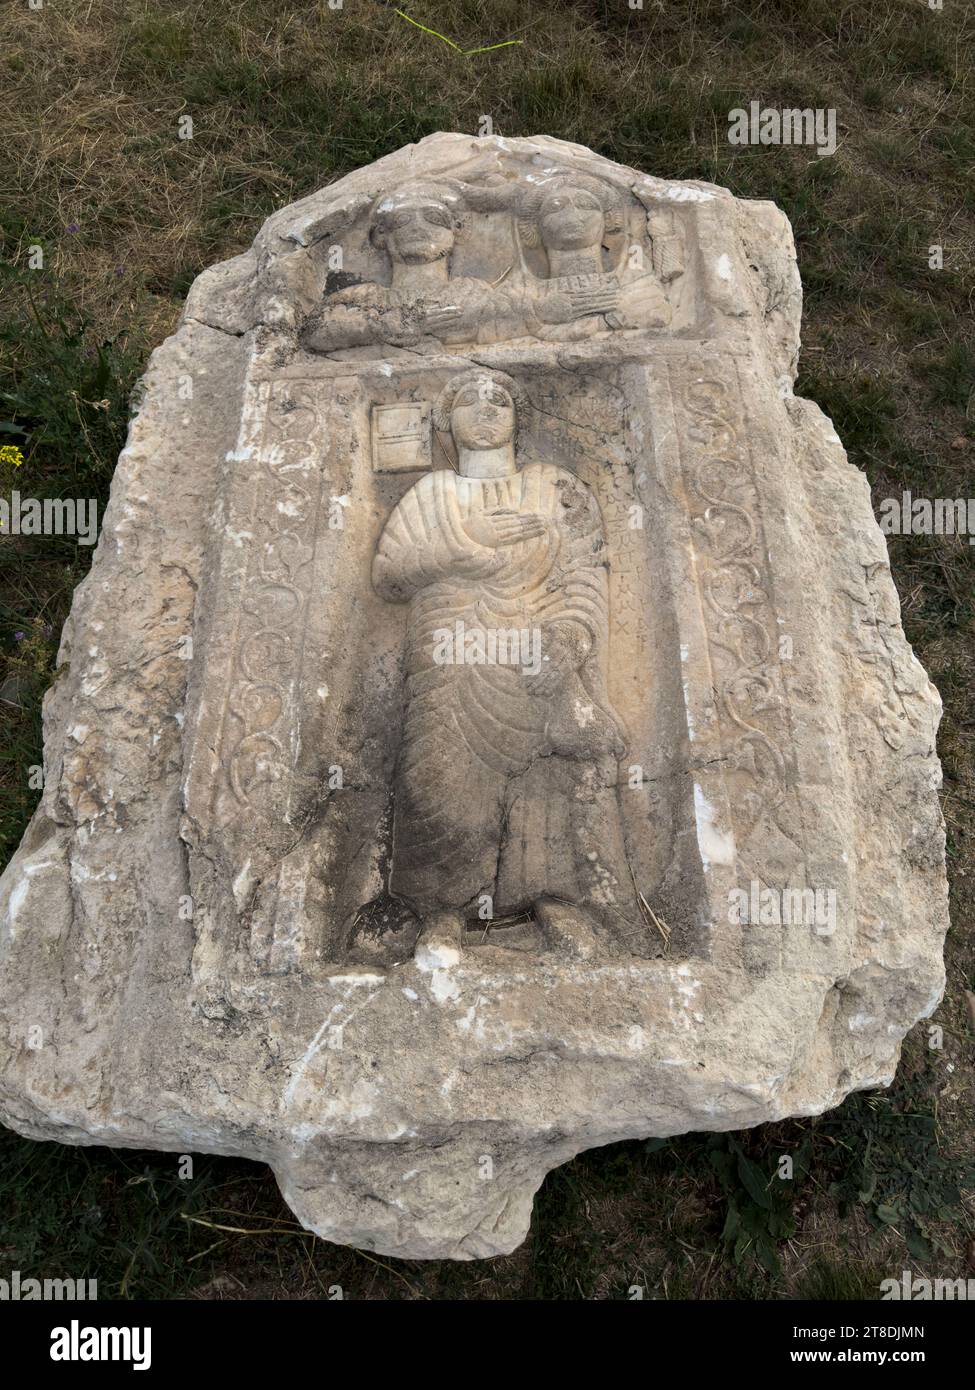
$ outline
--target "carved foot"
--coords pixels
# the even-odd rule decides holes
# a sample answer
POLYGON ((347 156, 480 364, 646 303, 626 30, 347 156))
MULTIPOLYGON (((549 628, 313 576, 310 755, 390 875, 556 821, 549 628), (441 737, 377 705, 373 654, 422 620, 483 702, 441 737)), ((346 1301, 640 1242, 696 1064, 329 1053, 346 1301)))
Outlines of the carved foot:
POLYGON ((459 964, 462 957, 462 947, 464 920, 459 914, 449 911, 440 911, 425 919, 414 949, 414 960, 421 970, 437 970, 459 964))
POLYGON ((576 906, 551 898, 542 897, 534 903, 534 912, 546 944, 552 950, 574 959, 589 960, 594 958, 598 949, 597 939, 584 912, 576 906))

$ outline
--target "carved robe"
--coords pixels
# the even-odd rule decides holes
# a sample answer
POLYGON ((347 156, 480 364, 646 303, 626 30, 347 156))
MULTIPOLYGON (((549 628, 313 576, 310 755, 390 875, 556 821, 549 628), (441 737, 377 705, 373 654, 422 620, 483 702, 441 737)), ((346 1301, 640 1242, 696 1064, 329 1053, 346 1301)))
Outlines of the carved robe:
POLYGON ((496 915, 525 908, 544 893, 590 907, 601 920, 617 925, 634 920, 634 897, 626 860, 617 797, 618 760, 626 746, 604 689, 609 626, 606 553, 598 504, 590 490, 569 472, 549 464, 535 464, 500 479, 474 479, 443 470, 426 474, 395 507, 380 538, 373 566, 374 587, 386 599, 409 603, 406 645, 406 713, 396 777, 391 889, 422 915, 438 908, 464 909, 490 893, 496 915), (437 661, 438 633, 458 631, 458 622, 468 631, 539 631, 542 671, 553 676, 542 689, 520 665, 437 661), (476 514, 501 508, 546 519, 546 535, 495 549, 474 542, 464 527, 476 514))

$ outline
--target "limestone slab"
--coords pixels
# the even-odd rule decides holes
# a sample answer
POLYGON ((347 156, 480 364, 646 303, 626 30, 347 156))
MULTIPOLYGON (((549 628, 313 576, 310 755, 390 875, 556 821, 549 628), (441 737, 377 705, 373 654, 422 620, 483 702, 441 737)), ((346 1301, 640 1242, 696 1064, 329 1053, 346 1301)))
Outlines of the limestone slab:
POLYGON ((402 150, 271 216, 250 251, 198 277, 177 332, 153 353, 90 573, 77 590, 45 707, 45 786, 39 809, 0 883, 0 1117, 34 1139, 239 1155, 270 1163, 298 1219, 328 1239, 402 1257, 482 1259, 517 1247, 544 1174, 583 1149, 627 1138, 732 1129, 829 1109, 855 1089, 890 1084, 904 1033, 940 1002, 947 903, 935 738, 941 703, 907 643, 868 486, 819 408, 794 396, 802 298, 790 226, 780 210, 702 183, 659 180, 558 140, 437 135, 402 150))

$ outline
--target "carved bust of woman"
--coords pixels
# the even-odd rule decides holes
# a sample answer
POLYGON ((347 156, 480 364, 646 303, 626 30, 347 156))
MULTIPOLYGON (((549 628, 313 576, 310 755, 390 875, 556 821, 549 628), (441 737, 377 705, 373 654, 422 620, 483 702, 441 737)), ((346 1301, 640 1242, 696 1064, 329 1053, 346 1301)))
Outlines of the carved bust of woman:
POLYGON ((631 266, 629 257, 621 248, 612 265, 604 251, 606 239, 625 230, 621 195, 612 185, 587 175, 565 172, 530 187, 522 199, 518 226, 523 246, 543 249, 548 277, 537 285, 531 298, 535 320, 531 330, 537 337, 558 340, 583 338, 608 329, 666 327, 672 317, 669 302, 651 267, 631 266))

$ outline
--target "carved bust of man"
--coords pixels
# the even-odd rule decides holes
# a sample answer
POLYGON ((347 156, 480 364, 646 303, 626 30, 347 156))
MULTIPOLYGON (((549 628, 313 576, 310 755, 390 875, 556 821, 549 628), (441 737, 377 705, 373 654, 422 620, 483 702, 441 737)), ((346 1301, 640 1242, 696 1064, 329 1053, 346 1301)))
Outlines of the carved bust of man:
POLYGON ((621 194, 608 183, 577 173, 560 173, 530 188, 522 200, 518 227, 524 247, 542 247, 547 265, 547 281, 538 285, 532 295, 535 320, 532 330, 538 337, 550 339, 576 339, 609 329, 660 327, 670 323, 670 304, 651 266, 631 266, 628 254, 619 253, 617 266, 608 268, 604 261, 604 241, 625 229, 621 194))
POLYGON ((374 246, 385 251, 390 267, 390 285, 369 282, 348 286, 326 297, 301 335, 305 347, 321 352, 376 343, 409 348, 429 334, 447 343, 494 341, 508 333, 503 320, 512 313, 507 297, 485 281, 471 277, 450 277, 450 260, 458 232, 468 224, 469 213, 462 186, 448 181, 424 181, 405 184, 378 198, 371 212, 369 237, 374 246))
POLYGON ((396 775, 391 892, 409 903, 421 920, 420 950, 448 956, 459 951, 465 918, 487 900, 494 916, 531 909, 544 934, 558 936, 566 903, 626 921, 629 883, 617 797, 618 760, 626 750, 621 728, 607 698, 608 590, 602 519, 594 494, 578 477, 553 463, 531 463, 519 469, 515 452, 516 418, 529 408, 522 390, 504 373, 475 370, 448 380, 434 408, 436 426, 454 437, 460 469, 428 472, 403 497, 388 519, 378 542, 372 572, 374 587, 388 601, 409 603, 405 652, 406 710, 396 775), (454 647, 444 660, 444 635, 454 647), (466 646, 472 632, 482 640, 466 646))

